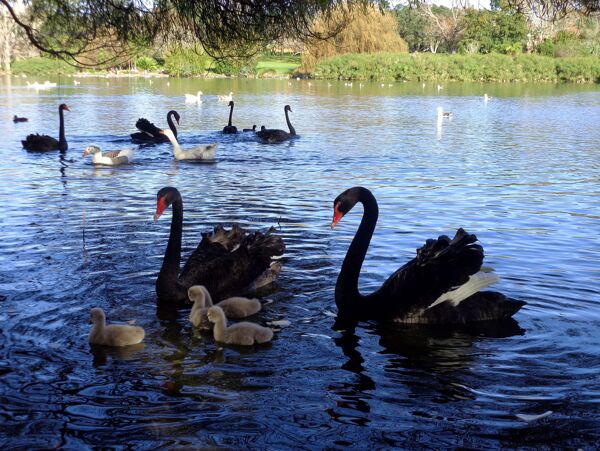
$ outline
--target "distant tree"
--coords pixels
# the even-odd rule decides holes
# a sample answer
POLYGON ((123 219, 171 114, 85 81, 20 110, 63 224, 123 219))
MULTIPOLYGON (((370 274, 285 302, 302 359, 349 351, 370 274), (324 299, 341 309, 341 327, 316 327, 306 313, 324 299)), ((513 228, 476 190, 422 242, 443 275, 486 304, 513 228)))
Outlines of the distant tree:
POLYGON ((408 52, 408 45, 398 34, 396 30, 396 20, 392 14, 374 7, 350 9, 344 6, 340 6, 332 13, 330 18, 318 18, 313 27, 315 32, 319 35, 331 34, 329 28, 332 18, 334 23, 343 22, 347 25, 333 37, 327 41, 315 40, 306 42, 306 50, 302 57, 302 69, 310 71, 319 60, 340 54, 353 53, 398 52, 408 52))
POLYGON ((463 28, 462 37, 460 43, 461 48, 471 52, 476 51, 483 53, 495 52, 506 53, 514 49, 516 44, 523 44, 527 38, 527 26, 525 17, 521 14, 516 12, 507 12, 502 10, 492 11, 469 9, 463 18, 463 28))
POLYGON ((417 8, 410 5, 399 5, 393 10, 398 23, 398 33, 407 43, 411 52, 420 51, 426 51, 430 49, 430 40, 427 33, 427 28, 429 25, 428 20, 417 8))
MULTIPOLYGON (((452 7, 437 6, 430 1, 423 1, 419 3, 419 11, 428 19, 426 32, 431 42, 437 41, 438 45, 443 44, 445 51, 454 52, 457 48, 461 37, 462 29, 462 17, 464 13, 463 5, 457 0, 452 0, 452 7)), ((432 46, 431 50, 434 54, 436 51, 432 46)))

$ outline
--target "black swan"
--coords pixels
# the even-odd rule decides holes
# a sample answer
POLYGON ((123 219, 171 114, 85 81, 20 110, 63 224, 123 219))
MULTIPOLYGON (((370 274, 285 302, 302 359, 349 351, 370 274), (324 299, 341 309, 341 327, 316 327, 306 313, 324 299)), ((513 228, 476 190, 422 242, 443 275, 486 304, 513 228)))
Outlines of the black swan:
POLYGON ((493 321, 511 318, 526 302, 509 298, 498 292, 478 291, 500 280, 492 273, 480 272, 484 256, 482 245, 476 244, 477 237, 459 228, 453 240, 446 236, 427 240, 424 246, 416 250, 418 255, 393 273, 376 292, 362 296, 358 289, 358 281, 362 265, 372 237, 378 217, 378 207, 376 199, 368 189, 361 187, 353 187, 340 194, 335 200, 332 228, 359 202, 363 204, 364 212, 359 228, 346 254, 335 288, 335 298, 340 317, 352 321, 374 319, 416 324, 463 324, 474 321, 493 321))
POLYGON ((249 290, 256 281, 267 272, 278 266, 273 264, 273 257, 282 255, 285 249, 282 238, 273 234, 271 229, 265 233, 257 232, 249 233, 237 225, 227 232, 223 227, 217 226, 213 233, 204 233, 201 242, 189 257, 181 272, 180 267, 182 236, 183 207, 182 198, 178 190, 172 187, 163 187, 157 194, 157 205, 154 217, 156 221, 168 206, 172 205, 173 211, 170 234, 161 269, 156 282, 156 291, 159 302, 175 303, 187 300, 187 290, 194 285, 204 285, 216 301, 229 297, 242 294, 249 290))
POLYGON ((237 129, 236 127, 232 125, 232 115, 234 106, 234 102, 230 101, 228 105, 229 105, 230 109, 229 116, 228 125, 223 128, 223 133, 229 134, 233 134, 237 133, 237 129))
POLYGON ((243 132, 255 132, 256 130, 256 126, 255 124, 251 127, 253 128, 247 128, 243 129, 243 132))
POLYGON ((285 105, 284 110, 287 124, 289 129, 289 133, 283 130, 277 129, 262 129, 255 134, 265 143, 277 143, 282 142, 289 139, 293 136, 296 136, 296 132, 289 119, 288 112, 292 111, 290 105, 285 105))
MULTIPOLYGON (((130 135, 133 142, 137 144, 148 144, 169 142, 169 139, 164 135, 160 133, 161 129, 156 126, 145 118, 139 118, 136 123, 136 127, 140 132, 133 133, 130 135)), ((172 118, 174 116, 177 123, 179 126, 180 115, 174 110, 170 110, 167 114, 167 121, 168 125, 176 138, 177 136, 177 130, 172 118)))
POLYGON ((69 107, 65 104, 59 104, 59 140, 47 135, 31 134, 26 137, 26 139, 21 141, 24 149, 32 151, 40 151, 59 150, 64 151, 68 149, 68 144, 65 137, 64 126, 64 118, 63 111, 65 110, 70 111, 69 107))
POLYGON ((28 120, 28 118, 24 117, 19 117, 16 115, 14 115, 13 120, 14 123, 23 122, 27 122, 28 120))

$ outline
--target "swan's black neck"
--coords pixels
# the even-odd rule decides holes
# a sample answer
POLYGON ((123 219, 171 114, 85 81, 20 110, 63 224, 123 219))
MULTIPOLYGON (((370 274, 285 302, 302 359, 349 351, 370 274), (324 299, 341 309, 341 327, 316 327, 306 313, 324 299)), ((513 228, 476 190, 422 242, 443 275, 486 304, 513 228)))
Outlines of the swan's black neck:
POLYGON ((296 135, 296 132, 290 121, 289 116, 289 111, 286 107, 285 111, 286 121, 291 135, 296 135))
POLYGON ((176 138, 177 138, 177 130, 175 125, 172 119, 172 117, 174 114, 173 110, 172 112, 171 110, 167 115, 167 122, 170 129, 173 133, 176 138))
POLYGON ((65 137, 64 118, 64 112, 63 108, 59 107, 59 150, 63 150, 63 151, 68 149, 68 144, 65 137))
POLYGON ((342 267, 336 283, 335 294, 336 303, 340 312, 345 310, 357 308, 356 304, 365 299, 359 292, 358 286, 359 276, 378 218, 378 206, 375 198, 370 191, 361 188, 358 194, 356 201, 362 203, 364 208, 363 216, 357 232, 348 250, 342 265, 342 267))
POLYGON ((231 127, 232 125, 232 115, 234 106, 233 101, 230 106, 230 111, 229 115, 228 126, 231 127))
POLYGON ((183 206, 181 197, 173 202, 172 207, 173 212, 170 230, 170 234, 161 269, 158 276, 156 284, 159 294, 159 298, 164 297, 170 297, 177 292, 177 288, 176 284, 178 279, 180 267, 182 235, 183 206))

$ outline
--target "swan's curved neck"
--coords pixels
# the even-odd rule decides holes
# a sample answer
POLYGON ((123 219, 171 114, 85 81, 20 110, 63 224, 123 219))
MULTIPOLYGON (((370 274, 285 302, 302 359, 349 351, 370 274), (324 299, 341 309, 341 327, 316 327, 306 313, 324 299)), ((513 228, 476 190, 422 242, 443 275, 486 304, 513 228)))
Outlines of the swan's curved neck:
POLYGON ((285 111, 286 121, 291 135, 296 135, 296 132, 290 121, 289 116, 289 111, 287 108, 285 111))
POLYGON ((172 137, 167 135, 167 136, 173 147, 173 153, 176 158, 178 158, 182 156, 183 152, 178 142, 176 137, 172 137))
POLYGON ((169 112, 167 116, 167 122, 170 129, 173 133, 176 138, 177 136, 177 130, 175 125, 172 119, 172 117, 174 113, 173 112, 169 112))
POLYGON ((59 108, 59 149, 62 150, 66 150, 68 146, 67 143, 65 136, 64 119, 64 113, 62 108, 59 108))
POLYGON ((181 199, 177 199, 172 205, 173 212, 170 230, 170 234, 161 269, 157 281, 157 285, 171 284, 178 280, 180 265, 182 237, 183 206, 181 199))
POLYGON ((213 333, 216 340, 222 339, 224 334, 227 327, 226 320, 226 318, 224 314, 220 313, 218 317, 214 323, 213 333))
POLYGON ((232 103, 230 110, 228 124, 231 128, 232 124, 232 115, 234 106, 232 103))
POLYGON ((339 309, 342 305, 346 305, 353 300, 359 300, 363 298, 360 294, 358 288, 359 275, 378 219, 378 206, 375 198, 368 190, 362 190, 357 201, 362 203, 364 208, 363 216, 357 232, 348 250, 338 277, 335 290, 335 298, 339 309))

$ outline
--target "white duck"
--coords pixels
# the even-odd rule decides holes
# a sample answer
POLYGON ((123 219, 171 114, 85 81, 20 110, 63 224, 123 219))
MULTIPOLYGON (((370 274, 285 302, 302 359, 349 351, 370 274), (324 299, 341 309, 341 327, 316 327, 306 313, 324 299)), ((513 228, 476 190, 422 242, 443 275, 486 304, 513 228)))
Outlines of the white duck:
POLYGON ((484 94, 484 102, 486 103, 491 100, 494 98, 492 97, 487 95, 489 94, 485 93, 484 94))
POLYGON ((85 157, 92 154, 92 164, 115 166, 117 165, 128 164, 132 162, 134 155, 134 151, 131 149, 123 149, 107 152, 103 154, 100 148, 94 145, 89 145, 84 151, 82 156, 85 157))
POLYGON ((233 92, 231 92, 227 95, 218 95, 218 100, 224 102, 229 102, 233 100, 233 92))
POLYGON ((99 345, 114 346, 118 347, 132 345, 140 343, 145 338, 145 330, 141 327, 123 324, 117 325, 106 325, 105 314, 101 308, 91 308, 91 322, 94 324, 89 335, 89 343, 99 345))
POLYGON ((227 319, 221 307, 217 306, 209 307, 207 314, 208 318, 214 325, 214 337, 216 341, 228 344, 249 346, 249 345, 265 343, 271 340, 273 336, 273 330, 269 328, 261 326, 257 324, 248 322, 240 322, 227 327, 227 319))
MULTIPOLYGON (((208 319, 207 313, 209 308, 213 306, 212 297, 204 285, 194 285, 188 289, 188 298, 194 303, 189 318, 190 322, 196 327, 208 330, 213 329, 208 319)), ((226 317, 236 319, 244 318, 253 315, 261 310, 261 302, 257 299, 251 299, 243 297, 230 297, 215 304, 223 309, 226 317)))
POLYGON ((170 129, 165 129, 160 132, 166 136, 172 144, 174 157, 178 160, 199 160, 214 161, 216 157, 216 150, 218 146, 218 143, 200 145, 189 149, 182 149, 173 133, 170 129))
POLYGON ((188 103, 202 104, 202 100, 201 96, 203 95, 202 91, 198 91, 196 95, 186 93, 185 96, 185 102, 188 103))

